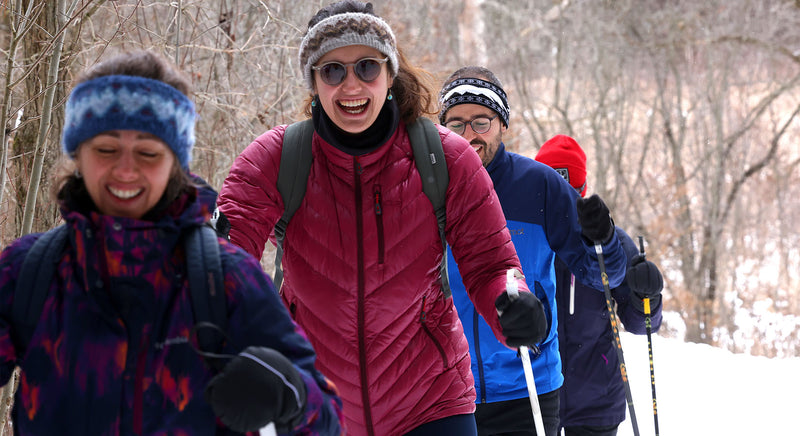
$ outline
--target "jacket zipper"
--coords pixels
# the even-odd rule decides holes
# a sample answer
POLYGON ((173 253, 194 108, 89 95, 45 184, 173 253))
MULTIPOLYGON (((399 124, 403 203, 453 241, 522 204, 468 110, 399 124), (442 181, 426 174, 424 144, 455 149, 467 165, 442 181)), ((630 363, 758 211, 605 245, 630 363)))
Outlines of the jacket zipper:
POLYGON ((478 381, 481 392, 480 402, 484 405, 487 401, 486 392, 486 388, 482 356, 480 352, 479 325, 480 318, 477 310, 473 310, 473 333, 474 337, 473 341, 477 363, 476 363, 478 370, 478 381))
POLYGON ((375 211, 378 236, 378 265, 384 265, 384 232, 382 214, 381 189, 380 185, 375 185, 374 190, 374 207, 375 211))
POLYGON ((357 246, 357 265, 358 270, 357 283, 357 318, 360 377, 362 400, 364 411, 365 424, 369 436, 374 436, 374 431, 371 412, 368 388, 367 361, 365 347, 365 315, 364 310, 365 286, 363 225, 362 210, 362 189, 360 179, 363 169, 358 159, 354 156, 355 216, 356 214, 357 235, 359 242, 357 246))
POLYGON ((446 369, 448 365, 447 357, 442 346, 429 329, 426 324, 426 313, 425 308, 426 300, 427 296, 423 296, 422 301, 422 306, 419 321, 423 329, 426 334, 432 341, 436 347, 439 352, 443 362, 443 368, 446 369))
POLYGON ((134 381, 134 394, 133 417, 133 429, 135 435, 143 435, 143 401, 144 379, 144 374, 145 370, 147 353, 148 336, 146 333, 141 342, 137 358, 135 378, 134 381))

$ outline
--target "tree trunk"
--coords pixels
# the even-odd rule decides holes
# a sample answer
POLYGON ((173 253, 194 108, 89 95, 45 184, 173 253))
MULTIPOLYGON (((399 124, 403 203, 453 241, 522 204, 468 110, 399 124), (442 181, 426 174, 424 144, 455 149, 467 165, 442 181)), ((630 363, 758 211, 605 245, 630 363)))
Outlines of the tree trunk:
POLYGON ((47 142, 50 129, 59 72, 59 68, 64 38, 66 18, 66 0, 56 0, 54 15, 56 37, 52 47, 49 67, 46 78, 45 92, 40 121, 32 170, 29 182, 22 222, 21 236, 31 232, 36 206, 37 195, 39 190, 47 148, 47 142))

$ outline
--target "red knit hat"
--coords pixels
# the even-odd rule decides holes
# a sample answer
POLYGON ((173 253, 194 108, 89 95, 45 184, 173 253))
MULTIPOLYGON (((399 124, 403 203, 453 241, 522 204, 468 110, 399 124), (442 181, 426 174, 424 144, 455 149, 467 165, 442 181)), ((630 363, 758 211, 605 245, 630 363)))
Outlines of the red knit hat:
POLYGON ((584 197, 587 190, 586 185, 586 157, 584 152, 576 141, 571 137, 564 135, 557 135, 544 143, 534 159, 553 168, 572 186, 584 197))

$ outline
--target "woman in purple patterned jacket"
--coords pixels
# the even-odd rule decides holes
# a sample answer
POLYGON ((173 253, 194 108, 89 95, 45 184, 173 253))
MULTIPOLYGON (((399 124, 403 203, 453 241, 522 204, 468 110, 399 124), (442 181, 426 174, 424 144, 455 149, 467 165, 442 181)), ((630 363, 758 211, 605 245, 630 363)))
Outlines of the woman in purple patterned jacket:
POLYGON ((195 107, 189 98, 189 80, 168 62, 149 52, 125 53, 94 66, 82 75, 67 101, 63 140, 69 171, 57 178, 54 189, 69 235, 31 339, 22 342, 12 312, 16 284, 25 255, 41 234, 25 235, 3 250, 0 260, 0 383, 8 382, 16 365, 22 368, 12 414, 16 434, 135 435, 216 435, 253 432, 273 421, 281 433, 312 435, 341 434, 341 403, 332 384, 314 368, 315 354, 301 330, 291 320, 271 282, 251 255, 219 238, 219 252, 224 279, 227 319, 221 354, 228 356, 215 372, 198 351, 192 302, 189 292, 183 236, 208 222, 217 198, 211 189, 189 173, 188 165, 194 140, 195 107))

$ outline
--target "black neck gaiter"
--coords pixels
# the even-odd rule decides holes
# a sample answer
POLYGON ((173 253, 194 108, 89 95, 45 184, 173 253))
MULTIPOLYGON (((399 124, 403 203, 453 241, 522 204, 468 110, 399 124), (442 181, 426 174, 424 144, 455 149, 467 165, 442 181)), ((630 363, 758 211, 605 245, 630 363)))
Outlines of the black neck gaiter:
POLYGON ((322 108, 316 96, 316 104, 312 108, 312 117, 315 130, 324 140, 341 151, 354 156, 364 155, 377 149, 387 142, 393 135, 399 123, 399 110, 394 100, 386 100, 375 122, 363 132, 352 134, 340 129, 328 116, 322 108))

